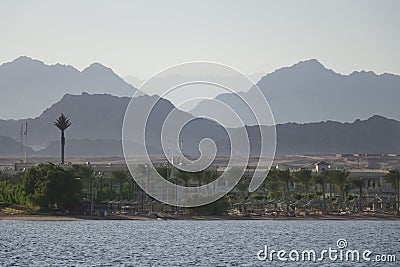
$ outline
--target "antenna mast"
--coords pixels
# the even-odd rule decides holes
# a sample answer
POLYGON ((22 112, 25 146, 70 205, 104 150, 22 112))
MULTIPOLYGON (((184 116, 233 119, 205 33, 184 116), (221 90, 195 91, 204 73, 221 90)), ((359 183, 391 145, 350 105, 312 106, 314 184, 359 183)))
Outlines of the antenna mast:
POLYGON ((23 126, 24 128, 23 123, 21 123, 20 135, 20 139, 21 151, 20 150, 21 154, 20 162, 23 163, 24 157, 24 144, 23 133, 24 135, 23 126))

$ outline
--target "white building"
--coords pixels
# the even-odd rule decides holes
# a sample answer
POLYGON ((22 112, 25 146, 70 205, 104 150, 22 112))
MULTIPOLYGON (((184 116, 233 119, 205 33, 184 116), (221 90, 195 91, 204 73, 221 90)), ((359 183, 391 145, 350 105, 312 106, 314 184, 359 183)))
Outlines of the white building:
POLYGON ((324 171, 325 171, 329 170, 330 166, 330 164, 324 161, 321 161, 315 164, 316 173, 317 172, 319 174, 323 172, 324 171))

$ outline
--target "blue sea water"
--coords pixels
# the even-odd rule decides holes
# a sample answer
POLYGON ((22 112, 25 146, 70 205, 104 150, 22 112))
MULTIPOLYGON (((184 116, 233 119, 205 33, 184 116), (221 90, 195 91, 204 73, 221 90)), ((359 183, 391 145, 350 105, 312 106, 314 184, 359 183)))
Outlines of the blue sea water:
POLYGON ((395 266, 400 266, 400 221, 302 221, 256 220, 182 221, 167 220, 165 221, 0 221, 0 266, 7 266, 310 266, 395 266), (337 241, 345 238, 347 246, 341 250, 371 251, 369 262, 362 259, 356 262, 332 260, 325 254, 322 261, 296 260, 290 260, 288 254, 285 255, 287 262, 279 260, 276 253, 272 259, 260 260, 257 254, 267 246, 269 251, 274 250, 297 250, 300 254, 305 250, 315 250, 318 258, 319 252, 330 247, 339 251, 337 241), (377 262, 374 256, 379 255, 395 255, 397 262, 377 262))

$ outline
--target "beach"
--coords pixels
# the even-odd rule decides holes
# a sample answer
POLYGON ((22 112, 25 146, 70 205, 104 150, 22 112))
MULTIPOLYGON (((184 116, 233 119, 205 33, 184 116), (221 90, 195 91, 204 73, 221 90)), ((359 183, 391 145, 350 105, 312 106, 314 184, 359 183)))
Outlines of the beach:
MULTIPOLYGON (((374 221, 381 220, 400 220, 400 216, 383 214, 385 215, 369 215, 355 214, 353 215, 347 215, 343 216, 337 215, 317 215, 289 217, 290 216, 257 216, 251 217, 229 216, 174 216, 170 218, 166 218, 161 220, 340 220, 340 221, 349 220, 370 220, 374 221)), ((160 220, 160 219, 153 215, 121 215, 95 216, 73 215, 64 216, 60 215, 35 215, 13 214, 0 214, 0 220, 12 220, 35 221, 67 221, 90 220, 160 220)))

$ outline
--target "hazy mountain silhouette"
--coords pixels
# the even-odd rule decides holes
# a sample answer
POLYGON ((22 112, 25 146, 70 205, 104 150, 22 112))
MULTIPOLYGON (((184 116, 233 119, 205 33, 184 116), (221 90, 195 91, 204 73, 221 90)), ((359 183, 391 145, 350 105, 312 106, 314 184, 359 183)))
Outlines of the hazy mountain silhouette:
POLYGON ((81 95, 76 95, 66 94, 61 100, 45 110, 39 117, 33 119, 21 120, 0 120, 0 135, 9 136, 18 141, 19 136, 20 122, 28 122, 28 145, 38 148, 47 146, 54 141, 59 140, 59 130, 55 127, 53 123, 60 113, 64 112, 68 118, 72 121, 72 126, 66 132, 66 137, 73 139, 112 139, 117 140, 121 139, 121 127, 126 107, 131 99, 127 97, 119 97, 103 94, 88 95, 86 92, 81 95))
POLYGON ((376 115, 364 120, 358 119, 351 123, 345 123, 330 121, 303 124, 293 123, 282 124, 277 126, 277 154, 313 154, 358 153, 395 153, 400 154, 400 122, 395 120, 376 115))
POLYGON ((277 154, 297 154, 295 153, 310 154, 353 153, 396 153, 400 154, 400 122, 395 120, 376 115, 364 120, 358 119, 351 123, 343 123, 331 121, 304 124, 290 123, 277 126, 277 133, 278 147, 277 154))
MULTIPOLYGON (((66 132, 67 141, 66 150, 66 156, 90 156, 88 155, 107 156, 121 155, 121 132, 124 114, 130 99, 126 97, 118 97, 105 94, 98 94, 92 95, 85 93, 79 95, 66 95, 59 101, 46 110, 37 118, 25 120, 0 120, 0 136, 7 136, 19 140, 21 122, 28 121, 28 146, 48 148, 44 150, 35 152, 30 151, 28 155, 58 155, 60 134, 58 129, 52 124, 62 111, 71 119, 72 125, 66 132)), ((357 120, 351 123, 344 123, 329 121, 304 124, 292 123, 277 125, 277 154, 284 154, 367 153, 400 153, 400 122, 380 116, 374 116, 366 120, 357 120)), ((195 119, 181 131, 181 138, 184 142, 184 149, 186 153, 197 154, 199 141, 207 137, 216 141, 219 155, 227 155, 230 149, 226 131, 216 123, 205 119, 195 119)), ((157 154, 161 152, 160 134, 162 125, 167 115, 176 108, 168 101, 161 99, 149 118, 147 130, 151 133, 147 138, 151 153, 157 154)), ((20 145, 9 138, 0 140, 3 144, 1 155, 19 155, 20 145)), ((252 154, 255 155, 259 146, 259 139, 255 127, 247 127, 252 147, 252 154)), ((138 110, 152 102, 155 96, 141 96, 134 99, 132 105, 138 105, 138 110)), ((177 120, 193 119, 193 115, 177 110, 177 120)), ((137 127, 132 134, 135 139, 144 130, 137 127)), ((235 134, 236 129, 229 129, 230 133, 235 134)), ((136 116, 144 116, 139 112, 136 116)))
MULTIPOLYGON (((21 156, 22 149, 21 147, 21 143, 16 141, 13 139, 9 137, 4 136, 0 136, 0 156, 10 156, 17 157, 21 156)), ((27 154, 31 154, 30 155, 34 152, 33 151, 29 146, 27 149, 27 154)))
MULTIPOLYGON (((316 60, 312 59, 300 62, 290 67, 282 68, 262 78, 257 84, 267 98, 277 123, 295 122, 299 123, 331 120, 343 122, 351 122, 358 118, 365 119, 377 114, 396 119, 400 119, 400 110, 398 104, 400 97, 400 76, 389 74, 376 75, 372 72, 354 72, 349 75, 342 75, 326 68, 316 60)), ((255 125, 255 121, 251 117, 245 106, 233 94, 221 94, 216 98, 231 106, 242 118, 246 125, 255 125)), ((199 117, 206 109, 209 113, 209 100, 205 100, 189 112, 199 117)), ((248 92, 239 93, 245 99, 254 98, 255 89, 251 88, 248 92)), ((221 112, 216 108, 214 112, 221 112)))
POLYGON ((58 64, 52 65, 46 65, 41 61, 32 59, 25 56, 21 56, 13 61, 0 65, 0 88, 3 93, 0 99, 0 112, 2 119, 15 118, 28 118, 38 116, 44 109, 57 101, 66 93, 75 94, 79 94, 83 92, 96 93, 107 93, 118 96, 132 96, 136 89, 131 85, 127 83, 117 75, 109 68, 99 63, 93 63, 88 67, 81 71, 71 66, 58 64))
MULTIPOLYGON (((128 97, 118 97, 105 94, 92 94, 83 93, 80 95, 75 95, 67 94, 59 101, 46 110, 37 118, 24 120, 0 120, 0 135, 13 137, 17 141, 20 133, 20 125, 23 121, 28 123, 28 145, 37 148, 44 148, 50 145, 57 147, 53 142, 59 142, 60 135, 59 130, 52 124, 62 111, 71 120, 72 125, 66 132, 67 139, 82 140, 101 140, 98 142, 103 142, 102 147, 106 146, 111 142, 108 140, 121 140, 122 136, 122 128, 123 120, 127 106, 130 100, 128 97)), ((181 138, 185 144, 185 148, 189 151, 197 150, 197 145, 200 140, 207 137, 214 139, 226 138, 226 133, 222 127, 211 121, 203 119, 195 119, 182 129, 181 138)), ((148 119, 148 142, 154 153, 161 151, 161 128, 167 116, 175 107, 167 100, 161 99, 154 108, 148 119)), ((159 97, 153 96, 140 96, 133 99, 132 105, 136 105, 139 110, 144 110, 146 106, 152 103, 159 97)), ((176 115, 178 120, 186 120, 194 118, 191 114, 177 110, 176 115)), ((144 129, 138 128, 133 129, 132 136, 140 136, 144 129)), ((138 116, 143 116, 143 114, 134 114, 138 116)), ((96 143, 92 141, 88 146, 96 143)), ((51 147, 49 151, 53 151, 51 147)))
MULTIPOLYGON (((374 153, 372 154, 391 153, 400 154, 400 122, 395 120, 376 115, 364 120, 358 119, 351 123, 345 123, 330 121, 300 124, 296 123, 292 123, 280 124, 276 126, 277 143, 276 148, 276 154, 283 155, 292 154, 304 154, 313 155, 344 153, 374 153)), ((271 131, 273 127, 267 126, 247 126, 246 128, 249 136, 251 149, 251 155, 255 156, 259 154, 260 144, 260 139, 258 127, 263 127, 266 132, 271 131)), ((221 154, 227 155, 230 147, 222 149, 221 154)), ((237 127, 230 132, 234 135, 237 127)), ((246 149, 243 146, 242 150, 246 149)))
MULTIPOLYGON (((65 155, 68 157, 81 157, 90 156, 94 157, 107 156, 122 156, 123 154, 122 145, 121 140, 101 139, 94 140, 84 139, 83 140, 67 139, 66 142, 68 144, 68 148, 65 155)), ((32 153, 33 155, 59 157, 60 153, 60 141, 54 141, 46 148, 32 153)), ((162 152, 157 151, 150 146, 151 153, 159 154, 162 152)), ((136 144, 132 143, 132 146, 136 147, 136 144)))
MULTIPOLYGON (((276 129, 277 133, 277 149, 276 154, 305 154, 312 155, 346 153, 395 153, 400 154, 400 141, 397 136, 400 136, 400 122, 379 116, 374 116, 366 120, 357 120, 352 123, 343 123, 330 121, 304 124, 291 123, 278 125, 276 129)), ((122 146, 120 140, 67 140, 68 147, 67 152, 67 156, 122 156, 122 146)), ((260 139, 255 126, 249 126, 247 129, 249 135, 251 148, 251 155, 256 156, 259 152, 260 144, 260 139)), ((56 141, 47 148, 33 154, 51 156, 58 156, 60 143, 56 141)), ((228 156, 230 151, 228 140, 218 140, 218 156, 228 156)), ((149 150, 154 154, 161 155, 161 149, 150 146, 149 150)), ((194 145, 190 148, 185 148, 186 152, 194 152, 194 145)), ((231 134, 235 134, 235 129, 233 129, 231 134)), ((201 128, 197 128, 196 131, 201 131, 201 128)), ((187 140, 186 143, 193 143, 187 140)))

